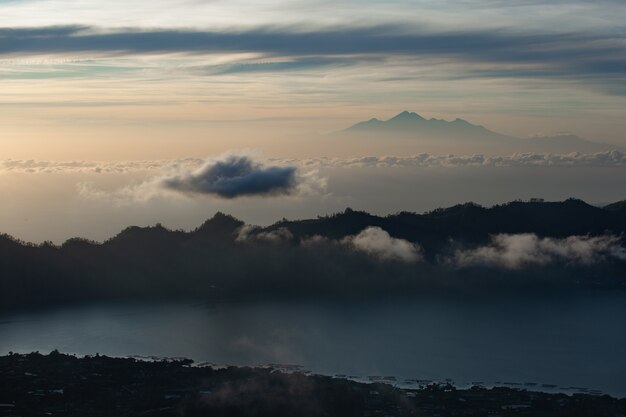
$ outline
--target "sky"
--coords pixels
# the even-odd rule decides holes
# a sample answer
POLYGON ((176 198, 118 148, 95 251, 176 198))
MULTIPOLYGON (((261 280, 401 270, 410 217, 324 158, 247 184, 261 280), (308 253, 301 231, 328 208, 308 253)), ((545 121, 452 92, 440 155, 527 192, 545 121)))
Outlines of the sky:
POLYGON ((406 109, 428 118, 463 119, 516 138, 568 132, 595 141, 626 147, 626 3, 619 0, 516 0, 267 1, 217 0, 0 0, 0 193, 0 230, 30 241, 61 240, 77 235, 103 240, 130 224, 148 225, 159 221, 172 228, 193 228, 220 209, 250 222, 268 224, 283 217, 302 218, 353 207, 384 214, 405 210, 420 211, 471 200, 487 205, 517 198, 563 199, 573 195, 599 204, 626 198, 626 162, 616 154, 556 157, 500 155, 504 160, 477 161, 453 148, 419 161, 423 149, 383 143, 348 144, 328 135, 373 117, 387 119, 406 109), (240 176, 224 184, 215 173, 236 171, 240 176), (395 162, 367 161, 358 158, 392 156, 395 162))

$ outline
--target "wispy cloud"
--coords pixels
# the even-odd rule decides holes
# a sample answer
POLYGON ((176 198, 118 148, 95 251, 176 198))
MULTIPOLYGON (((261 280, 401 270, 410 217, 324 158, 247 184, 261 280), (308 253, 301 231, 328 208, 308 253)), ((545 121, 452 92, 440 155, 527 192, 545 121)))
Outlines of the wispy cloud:
POLYGON ((1 53, 28 53, 103 52, 121 54, 126 52, 139 53, 180 52, 256 52, 272 55, 290 56, 364 54, 436 55, 447 54, 466 56, 479 60, 509 62, 554 62, 558 60, 580 60, 590 67, 601 67, 604 62, 590 59, 603 57, 612 62, 619 61, 619 52, 624 52, 623 36, 619 34, 583 34, 579 33, 545 34, 527 34, 513 33, 502 30, 480 31, 436 32, 416 31, 405 25, 353 27, 338 29, 331 28, 305 31, 279 27, 262 27, 245 31, 149 30, 104 31, 89 27, 78 26, 31 28, 0 28, 1 53))
POLYGON ((376 258, 383 260, 393 260, 405 262, 416 262, 422 260, 421 246, 403 239, 394 238, 386 231, 379 227, 371 226, 366 228, 356 235, 346 237, 340 242, 358 252, 363 252, 376 258))
MULTIPOLYGON (((143 162, 125 165, 130 171, 150 169, 154 174, 147 180, 110 191, 101 190, 91 182, 81 182, 78 186, 79 193, 82 197, 92 199, 108 198, 123 204, 139 201, 147 201, 157 197, 180 196, 192 197, 207 196, 223 199, 233 199, 241 197, 298 196, 325 193, 326 179, 319 176, 317 171, 312 169, 300 169, 296 166, 286 164, 276 165, 268 165, 247 154, 227 153, 218 157, 201 160, 191 158, 174 161, 143 162)), ((31 169, 41 169, 43 173, 50 170, 51 166, 27 160, 22 169, 26 167, 26 173, 31 169)), ((84 163, 77 164, 79 171, 84 168, 83 164, 88 167, 88 172, 100 172, 95 170, 103 168, 84 163)), ((68 167, 61 165, 61 169, 68 167)), ((77 168, 71 165, 70 169, 77 168)))
POLYGON ((194 73, 209 74, 226 74, 249 73, 270 73, 283 72, 304 71, 308 70, 342 66, 353 65, 361 60, 357 58, 325 57, 292 57, 286 60, 280 59, 253 60, 224 65, 217 65, 200 67, 191 69, 194 73))
POLYGON ((248 224, 245 224, 236 231, 235 241, 240 242, 256 242, 263 241, 271 243, 281 243, 291 241, 294 237, 290 230, 285 227, 280 227, 274 230, 265 230, 261 227, 248 224))
POLYGON ((626 65, 626 50, 623 33, 614 31, 587 33, 543 33, 500 30, 418 31, 406 24, 296 30, 290 27, 267 26, 238 31, 164 30, 135 29, 107 31, 81 26, 0 29, 0 54, 33 54, 96 53, 112 55, 170 53, 202 54, 252 52, 268 57, 284 58, 272 63, 252 65, 231 66, 223 70, 230 72, 269 70, 278 71, 331 64, 330 57, 344 57, 344 63, 349 63, 347 57, 369 56, 444 57, 455 61, 493 64, 477 72, 467 72, 466 76, 507 77, 541 77, 575 79, 585 82, 611 84, 624 80, 624 69, 626 65), (517 67, 511 70, 501 69, 502 64, 512 64, 517 67))
POLYGON ((534 265, 546 265, 557 261, 578 264, 590 264, 602 261, 610 257, 626 260, 626 249, 619 245, 619 237, 610 235, 602 236, 570 236, 564 239, 552 238, 541 238, 534 234, 499 234, 492 237, 490 244, 476 248, 461 250, 457 250, 448 262, 461 267, 475 266, 479 265, 500 267, 508 269, 517 269, 534 265))
MULTIPOLYGON (((423 260, 422 248, 417 244, 406 240, 393 237, 385 230, 376 226, 369 226, 357 234, 344 237, 340 240, 331 239, 320 235, 307 236, 298 240, 299 247, 312 249, 327 247, 337 250, 346 250, 366 254, 378 261, 395 261, 411 263, 423 260)), ((239 242, 259 243, 258 242, 278 243, 293 242, 295 237, 287 227, 278 227, 274 229, 267 229, 247 224, 240 227, 236 233, 235 240, 239 242)))

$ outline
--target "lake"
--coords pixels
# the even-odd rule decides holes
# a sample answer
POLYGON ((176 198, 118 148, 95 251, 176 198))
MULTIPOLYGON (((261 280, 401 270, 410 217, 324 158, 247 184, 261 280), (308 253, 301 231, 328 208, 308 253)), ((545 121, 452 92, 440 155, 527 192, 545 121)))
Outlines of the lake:
POLYGON ((461 387, 476 382, 548 391, 579 392, 583 388, 626 397, 626 294, 597 292, 552 296, 500 296, 496 297, 424 296, 368 301, 340 301, 318 302, 274 301, 208 305, 196 303, 140 304, 116 303, 0 315, 0 353, 58 350, 82 355, 99 353, 114 356, 184 357, 224 365, 295 364, 317 373, 347 375, 359 380, 394 376, 400 385, 407 379, 442 381, 449 379, 461 387))

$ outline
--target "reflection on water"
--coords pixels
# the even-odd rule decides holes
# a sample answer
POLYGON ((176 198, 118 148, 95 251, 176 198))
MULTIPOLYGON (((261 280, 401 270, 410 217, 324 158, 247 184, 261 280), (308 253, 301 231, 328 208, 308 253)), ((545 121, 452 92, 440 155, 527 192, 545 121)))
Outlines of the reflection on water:
POLYGON ((0 316, 0 353, 58 350, 82 355, 98 353, 115 356, 136 355, 166 357, 188 357, 198 361, 235 365, 296 364, 319 373, 358 376, 363 378, 393 376, 399 381, 410 379, 442 381, 448 378, 461 385, 479 381, 487 385, 497 383, 534 389, 545 389, 569 387, 597 389, 617 396, 626 396, 626 294, 601 293, 561 297, 524 297, 489 299, 459 299, 448 297, 427 297, 370 303, 346 302, 321 303, 271 302, 207 306, 200 304, 134 305, 104 305, 0 316))

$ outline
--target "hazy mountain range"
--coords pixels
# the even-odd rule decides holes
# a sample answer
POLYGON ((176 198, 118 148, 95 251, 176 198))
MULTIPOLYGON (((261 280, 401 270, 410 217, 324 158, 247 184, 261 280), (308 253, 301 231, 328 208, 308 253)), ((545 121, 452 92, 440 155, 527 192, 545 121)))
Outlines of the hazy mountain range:
POLYGON ((382 293, 405 292, 414 290, 459 288, 483 291, 493 288, 574 288, 579 287, 626 288, 626 201, 599 208, 571 198, 565 202, 518 201, 488 208, 468 203, 420 214, 404 212, 384 217, 347 209, 343 212, 314 219, 293 221, 284 220, 268 227, 255 227, 220 212, 192 232, 169 230, 160 225, 149 227, 129 227, 104 243, 72 238, 59 247, 48 243, 37 245, 24 243, 5 235, 0 238, 0 305, 5 308, 115 298, 155 298, 188 297, 209 299, 288 296, 378 296, 382 293))
POLYGON ((457 153, 461 152, 500 153, 528 152, 551 153, 567 153, 571 152, 592 153, 625 148, 612 144, 595 142, 584 139, 572 134, 564 134, 527 138, 514 137, 491 131, 483 126, 473 124, 465 120, 458 118, 452 121, 431 118, 427 119, 414 112, 405 111, 385 121, 374 118, 356 124, 340 132, 339 136, 346 138, 358 138, 372 140, 411 140, 425 152, 436 150, 457 153))

